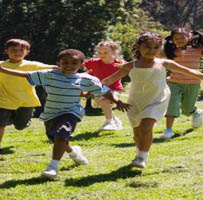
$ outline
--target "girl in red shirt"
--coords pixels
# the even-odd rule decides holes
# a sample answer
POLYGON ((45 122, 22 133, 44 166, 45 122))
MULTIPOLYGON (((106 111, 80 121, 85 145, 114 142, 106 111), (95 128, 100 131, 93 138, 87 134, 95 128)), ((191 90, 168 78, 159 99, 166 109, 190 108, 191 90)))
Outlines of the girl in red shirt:
MULTIPOLYGON (((122 63, 123 61, 120 57, 120 49, 118 45, 115 42, 111 41, 102 41, 98 43, 98 44, 95 48, 96 58, 91 58, 87 60, 83 63, 83 66, 89 70, 90 70, 92 75, 97 77, 101 81, 105 78, 111 75, 119 70, 119 68, 114 66, 117 63, 122 63)), ((105 123, 102 126, 99 130, 120 130, 122 127, 122 122, 116 117, 115 116, 112 110, 112 102, 107 99, 104 97, 98 97, 97 96, 96 101, 100 107, 101 107, 103 112, 106 119, 105 123)), ((119 95, 123 88, 121 81, 121 79, 119 79, 111 85, 109 86, 113 92, 116 97, 119 98, 119 95)))

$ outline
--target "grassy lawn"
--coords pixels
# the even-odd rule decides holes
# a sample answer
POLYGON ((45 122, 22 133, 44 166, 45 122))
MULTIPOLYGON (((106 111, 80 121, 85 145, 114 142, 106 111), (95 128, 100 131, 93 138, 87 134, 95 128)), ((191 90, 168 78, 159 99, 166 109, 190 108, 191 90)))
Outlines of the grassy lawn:
MULTIPOLYGON (((191 123, 190 118, 182 117, 176 121, 175 130, 178 136, 170 140, 163 141, 159 139, 161 134, 164 129, 165 119, 154 130, 154 139, 146 169, 142 170, 134 168, 130 169, 128 165, 135 156, 135 146, 132 139, 132 131, 129 125, 126 114, 116 110, 115 113, 123 122, 123 130, 115 132, 108 131, 98 133, 97 131, 104 121, 103 115, 93 116, 85 116, 83 122, 79 123, 77 128, 74 134, 73 145, 80 145, 89 161, 89 165, 85 166, 77 166, 65 154, 61 161, 59 175, 57 179, 53 181, 48 180, 40 177, 41 171, 45 169, 50 160, 52 147, 45 136, 42 122, 34 118, 32 126, 22 131, 16 131, 12 126, 8 127, 4 138, 3 145, 6 149, 6 153, 0 156, 0 200, 36 200, 62 200, 66 199, 71 200, 149 200, 155 200, 159 199, 166 200, 188 199, 186 200, 203 199, 203 127, 195 130, 191 129, 191 123)), ((203 109, 203 102, 198 102, 198 107, 203 109)), ((121 97, 125 100, 127 97, 121 97)))

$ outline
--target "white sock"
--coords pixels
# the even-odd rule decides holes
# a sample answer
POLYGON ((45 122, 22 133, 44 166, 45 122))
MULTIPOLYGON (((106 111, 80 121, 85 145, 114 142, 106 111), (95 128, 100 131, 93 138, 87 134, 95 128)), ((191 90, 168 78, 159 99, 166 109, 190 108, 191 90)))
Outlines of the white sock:
POLYGON ((147 161, 149 154, 149 152, 139 151, 138 156, 139 157, 141 157, 145 160, 143 161, 147 161))
POLYGON ((50 164, 48 164, 52 166, 56 169, 58 169, 59 161, 57 160, 51 160, 50 164))

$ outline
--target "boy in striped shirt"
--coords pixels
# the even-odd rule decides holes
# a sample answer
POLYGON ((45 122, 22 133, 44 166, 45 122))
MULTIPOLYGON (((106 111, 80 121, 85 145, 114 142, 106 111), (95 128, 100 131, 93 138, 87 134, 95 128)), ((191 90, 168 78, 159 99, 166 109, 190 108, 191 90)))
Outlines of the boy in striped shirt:
POLYGON ((81 121, 85 111, 80 103, 80 95, 82 91, 86 91, 95 96, 104 96, 115 103, 116 103, 118 110, 125 111, 131 106, 115 99, 112 94, 109 88, 101 84, 99 79, 88 74, 82 73, 77 73, 82 66, 82 64, 85 58, 84 54, 80 51, 73 49, 68 49, 59 53, 57 60, 58 69, 29 72, 20 72, 18 71, 5 69, 0 66, 0 72, 2 72, 18 76, 27 78, 31 85, 40 85, 45 87, 47 93, 47 97, 44 112, 40 115, 40 119, 44 121, 47 137, 54 142, 53 153, 51 162, 41 175, 43 175, 49 178, 55 178, 58 173, 58 164, 64 153, 66 150, 68 152, 70 157, 78 164, 87 165, 88 163, 79 146, 72 146, 69 144, 69 140, 72 136, 74 130, 76 126, 77 122, 81 121))

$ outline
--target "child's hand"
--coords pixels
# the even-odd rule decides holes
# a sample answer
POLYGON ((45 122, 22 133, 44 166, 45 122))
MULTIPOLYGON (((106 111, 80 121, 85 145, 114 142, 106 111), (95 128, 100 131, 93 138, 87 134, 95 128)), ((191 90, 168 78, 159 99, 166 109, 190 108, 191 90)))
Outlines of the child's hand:
POLYGON ((125 63, 115 63, 114 66, 118 68, 122 68, 125 63))
POLYGON ((92 69, 90 69, 84 72, 82 73, 90 74, 91 76, 92 72, 92 69))
POLYGON ((91 94, 88 92, 82 91, 80 95, 80 97, 83 97, 87 99, 91 97, 91 94))
POLYGON ((117 109, 123 112, 129 110, 131 106, 130 104, 124 103, 120 100, 119 99, 116 103, 117 107, 117 109))

